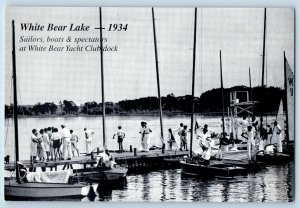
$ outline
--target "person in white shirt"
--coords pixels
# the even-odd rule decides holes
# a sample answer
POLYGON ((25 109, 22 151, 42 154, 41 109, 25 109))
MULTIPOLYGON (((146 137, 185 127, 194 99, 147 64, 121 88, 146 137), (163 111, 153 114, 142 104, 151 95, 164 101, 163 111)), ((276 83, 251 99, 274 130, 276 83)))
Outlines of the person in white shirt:
POLYGON ((120 126, 118 126, 118 129, 117 133, 113 135, 113 140, 116 134, 117 135, 117 140, 119 148, 119 153, 120 153, 124 152, 123 145, 123 139, 125 138, 125 134, 123 130, 122 132, 122 127, 120 126))
POLYGON ((205 146, 204 145, 205 149, 202 154, 202 158, 203 160, 202 164, 205 165, 209 165, 211 156, 211 150, 212 142, 211 138, 207 137, 206 139, 205 146))
POLYGON ((202 131, 200 131, 200 135, 198 135, 198 131, 196 131, 197 139, 200 139, 199 143, 200 149, 199 155, 200 154, 202 154, 206 148, 206 146, 207 138, 211 138, 211 132, 212 131, 208 130, 208 126, 206 123, 203 128, 198 128, 202 131))
POLYGON ((250 126, 248 126, 247 131, 248 140, 247 141, 247 150, 248 160, 251 161, 252 161, 253 157, 252 159, 252 154, 255 150, 255 138, 254 140, 255 131, 254 127, 250 126))
POLYGON ((32 162, 36 162, 37 153, 37 149, 38 139, 37 137, 38 133, 36 129, 34 129, 32 130, 31 141, 31 155, 30 153, 31 160, 32 162))
POLYGON ((76 150, 78 157, 79 155, 79 150, 77 146, 77 144, 79 140, 78 136, 76 135, 77 134, 72 131, 74 130, 70 130, 71 140, 70 138, 71 142, 71 148, 73 156, 74 158, 75 156, 75 152, 74 154, 75 150, 76 150))
POLYGON ((281 152, 283 151, 282 148, 282 130, 278 123, 277 122, 276 120, 274 123, 275 142, 277 142, 277 152, 281 152))
POLYGON ((71 140, 70 130, 65 127, 65 125, 61 125, 62 130, 61 131, 61 136, 63 148, 63 156, 62 160, 64 160, 64 158, 67 158, 67 160, 71 160, 72 156, 71 146, 71 142, 70 138, 71 140))
POLYGON ((144 151, 147 152, 149 151, 150 145, 150 133, 153 131, 148 127, 147 126, 147 122, 144 122, 144 127, 143 131, 144 131, 143 133, 144 137, 143 135, 144 145, 144 151))
POLYGON ((116 163, 117 164, 114 160, 114 158, 112 154, 110 154, 108 150, 105 150, 105 151, 101 153, 96 156, 97 160, 96 165, 95 163, 94 167, 97 167, 101 169, 111 169, 115 168, 116 163))
POLYGON ((92 150, 91 151, 92 139, 92 135, 93 135, 96 133, 92 131, 87 129, 88 128, 84 128, 85 135, 86 141, 86 153, 89 154, 92 150))
POLYGON ((47 161, 49 161, 50 151, 50 144, 49 135, 47 133, 47 129, 48 128, 44 129, 44 131, 42 135, 42 140, 43 140, 42 144, 43 144, 46 155, 47 161))

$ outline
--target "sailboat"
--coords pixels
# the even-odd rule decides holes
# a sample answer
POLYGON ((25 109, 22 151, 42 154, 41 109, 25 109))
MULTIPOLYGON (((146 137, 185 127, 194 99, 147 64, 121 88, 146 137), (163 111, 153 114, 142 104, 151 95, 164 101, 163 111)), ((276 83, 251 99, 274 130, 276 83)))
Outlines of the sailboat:
MULTIPOLYGON (((210 164, 204 164, 194 159, 193 156, 192 146, 193 142, 193 132, 191 132, 190 143, 190 158, 184 161, 180 161, 182 168, 182 173, 186 175, 199 176, 219 176, 232 177, 238 175, 242 175, 247 173, 247 169, 236 165, 225 163, 218 163, 220 162, 215 163, 214 161, 210 161, 210 164)), ((195 126, 194 125, 194 94, 195 78, 196 46, 197 21, 197 8, 195 8, 194 32, 194 36, 193 59, 193 68, 192 91, 192 104, 191 123, 191 127, 195 126)), ((222 73, 221 50, 220 53, 220 62, 221 82, 222 90, 223 88, 222 73)), ((222 94, 222 102, 225 100, 222 94)), ((224 108, 222 114, 224 119, 224 108)), ((224 123, 223 127, 224 129, 224 123)))
MULTIPOLYGON (((127 175, 128 169, 125 167, 121 167, 117 165, 114 168, 110 169, 104 169, 99 167, 81 170, 75 170, 75 174, 72 176, 72 180, 77 181, 99 182, 102 181, 117 181, 125 179, 127 175)), ((105 104, 104 83, 104 79, 103 58, 103 50, 100 50, 101 57, 100 65, 101 63, 101 81, 102 103, 102 113, 103 135, 103 145, 104 151, 103 150, 104 153, 107 148, 106 143, 106 129, 105 120, 106 122, 105 115, 105 104)), ((102 40, 102 9, 103 8, 99 7, 100 25, 100 40, 102 40)), ((103 47, 103 43, 104 42, 100 41, 100 48, 102 49, 103 47)), ((93 152, 91 154, 93 157, 93 152)))
MULTIPOLYGON (((290 67, 286 58, 285 53, 284 54, 284 76, 285 88, 286 110, 286 116, 284 116, 283 107, 283 101, 281 100, 276 118, 277 123, 282 129, 281 133, 281 137, 287 139, 286 144, 286 149, 288 154, 281 152, 270 152, 263 151, 258 153, 256 157, 257 161, 261 161, 270 164, 284 164, 289 162, 293 155, 294 145, 294 107, 294 101, 295 103, 294 96, 294 74, 290 67), (286 125, 284 124, 286 119, 286 125)), ((271 143, 268 148, 276 149, 273 144, 278 142, 274 141, 276 137, 275 136, 276 132, 273 131, 273 134, 271 138, 271 143)))
MULTIPOLYGON (((55 199, 60 198, 82 198, 88 194, 89 187, 81 184, 68 184, 68 179, 66 176, 64 182, 54 183, 50 181, 46 182, 21 182, 21 178, 19 172, 20 171, 19 156, 18 128, 17 101, 17 82, 16 65, 15 42, 15 29, 14 20, 12 20, 12 45, 13 75, 13 83, 14 109, 13 113, 14 117, 15 144, 15 162, 16 178, 12 177, 5 179, 5 200, 16 200, 29 199, 31 200, 55 198, 55 199)), ((46 173, 40 173, 43 174, 48 174, 46 173)), ((59 175, 61 171, 58 173, 59 175)))

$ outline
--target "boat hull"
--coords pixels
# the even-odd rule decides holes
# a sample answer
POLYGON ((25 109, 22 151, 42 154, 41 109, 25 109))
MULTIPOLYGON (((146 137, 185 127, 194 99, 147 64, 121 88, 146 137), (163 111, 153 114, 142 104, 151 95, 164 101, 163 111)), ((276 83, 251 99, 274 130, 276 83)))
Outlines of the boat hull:
POLYGON ((128 170, 127 168, 120 168, 122 167, 108 170, 103 170, 99 171, 97 170, 86 170, 81 172, 81 171, 78 172, 73 175, 73 180, 77 180, 78 182, 83 181, 91 182, 110 181, 117 181, 126 178, 128 170))
POLYGON ((182 171, 183 173, 188 175, 203 176, 218 176, 231 177, 239 175, 243 175, 247 174, 247 169, 237 166, 224 164, 210 165, 204 165, 182 161, 180 163, 182 167, 182 171))
POLYGON ((260 162, 264 162, 264 163, 272 165, 281 164, 287 164, 291 159, 292 158, 288 155, 283 153, 278 153, 274 154, 260 154, 256 155, 256 160, 260 162))
POLYGON ((29 199, 50 198, 82 198, 88 194, 88 189, 89 188, 84 185, 78 184, 69 184, 47 183, 26 183, 18 184, 16 181, 13 180, 9 181, 5 181, 5 199, 8 200, 29 199))

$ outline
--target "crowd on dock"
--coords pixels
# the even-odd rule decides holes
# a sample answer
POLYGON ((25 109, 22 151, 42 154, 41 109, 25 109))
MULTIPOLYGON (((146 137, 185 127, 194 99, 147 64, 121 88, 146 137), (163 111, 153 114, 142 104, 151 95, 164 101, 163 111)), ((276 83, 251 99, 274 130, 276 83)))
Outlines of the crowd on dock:
MULTIPOLYGON (((248 159, 252 160, 254 150, 271 152, 275 150, 273 144, 276 144, 276 152, 282 152, 282 128, 278 125, 277 121, 274 122, 272 127, 270 124, 263 123, 263 119, 258 120, 253 116, 251 120, 244 116, 242 121, 238 124, 241 129, 241 135, 238 137, 234 136, 234 130, 228 117, 224 122, 224 133, 223 131, 219 134, 209 129, 207 123, 202 127, 196 122, 194 130, 197 139, 199 139, 199 148, 197 153, 205 160, 209 160, 212 154, 210 148, 216 144, 219 144, 218 158, 222 158, 222 153, 228 151, 229 149, 233 150, 237 149, 237 144, 244 144, 247 146, 248 154, 248 159)), ((33 129, 31 137, 31 161, 36 162, 38 157, 40 161, 45 162, 51 160, 71 160, 72 157, 79 156, 80 153, 77 144, 79 140, 79 136, 71 129, 68 129, 65 125, 61 125, 60 129, 53 127, 49 127, 39 130, 33 129)), ((168 128, 167 142, 161 141, 166 144, 166 149, 170 151, 174 150, 184 151, 188 151, 188 135, 193 131, 181 122, 177 129, 168 128)), ((141 152, 148 152, 150 148, 151 142, 150 135, 153 131, 148 127, 147 122, 142 121, 140 130, 139 131, 141 143, 141 152)), ((124 152, 123 143, 126 133, 122 130, 122 126, 118 126, 117 131, 113 136, 113 139, 116 139, 119 148, 118 152, 120 153, 124 152)), ((92 152, 92 136, 96 133, 84 127, 85 142, 86 146, 86 153, 92 152)))
MULTIPOLYGON (((61 125, 61 129, 53 127, 49 127, 42 129, 38 130, 34 129, 32 130, 31 141, 31 154, 30 154, 32 162, 37 162, 37 157, 41 162, 45 162, 51 160, 62 160, 66 159, 69 160, 76 155, 79 156, 79 150, 77 146, 79 139, 78 135, 71 129, 68 129, 65 125, 61 125)), ((94 132, 85 128, 84 129, 86 140, 86 147, 87 153, 91 151, 92 136, 94 132)))

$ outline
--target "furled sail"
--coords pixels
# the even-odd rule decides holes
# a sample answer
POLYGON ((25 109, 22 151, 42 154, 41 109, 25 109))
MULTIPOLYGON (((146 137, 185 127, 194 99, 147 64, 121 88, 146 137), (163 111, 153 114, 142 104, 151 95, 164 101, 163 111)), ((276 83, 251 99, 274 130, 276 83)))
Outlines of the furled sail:
POLYGON ((294 79, 294 74, 290 67, 290 66, 286 58, 285 59, 285 79, 286 86, 285 84, 286 89, 287 107, 287 118, 288 126, 287 124, 288 130, 288 140, 290 141, 294 141, 295 129, 295 116, 294 118, 295 110, 295 99, 294 94, 295 96, 294 79))

